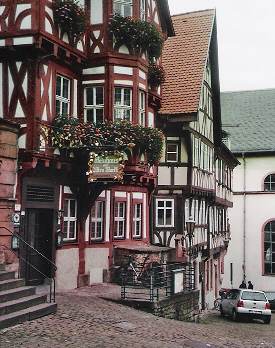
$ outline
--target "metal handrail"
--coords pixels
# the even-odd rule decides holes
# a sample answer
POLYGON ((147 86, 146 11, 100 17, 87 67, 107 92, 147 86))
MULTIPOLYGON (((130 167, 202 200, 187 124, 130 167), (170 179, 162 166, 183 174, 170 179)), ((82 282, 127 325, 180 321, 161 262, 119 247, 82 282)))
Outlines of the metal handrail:
MULTIPOLYGON (((23 243, 30 248, 39 255, 45 260, 50 263, 50 264, 53 268, 54 272, 51 271, 51 277, 48 276, 42 272, 36 267, 31 263, 19 254, 18 254, 6 245, 0 244, 1 247, 3 247, 11 252, 15 255, 26 264, 33 268, 35 270, 39 273, 49 281, 50 291, 49 298, 49 302, 55 302, 55 297, 56 289, 55 278, 53 275, 57 269, 57 266, 50 260, 27 242, 17 233, 13 232, 7 228, 3 226, 0 226, 0 228, 4 229, 10 233, 10 235, 14 236, 20 240, 23 243)), ((19 269, 18 274, 20 274, 20 270, 19 269)))
POLYGON ((13 232, 7 228, 3 226, 0 226, 0 229, 4 229, 10 233, 11 235, 16 237, 22 242, 38 254, 53 266, 54 271, 58 270, 57 269, 57 266, 49 259, 44 255, 41 253, 27 242, 17 233, 15 232, 13 232))

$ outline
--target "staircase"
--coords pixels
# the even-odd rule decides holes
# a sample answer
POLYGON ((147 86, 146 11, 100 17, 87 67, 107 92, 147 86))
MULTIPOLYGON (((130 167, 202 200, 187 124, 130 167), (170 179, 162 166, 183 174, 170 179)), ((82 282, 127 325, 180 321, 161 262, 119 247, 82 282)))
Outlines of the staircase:
POLYGON ((5 266, 0 263, 0 330, 17 324, 51 314, 56 312, 57 307, 57 303, 47 303, 47 295, 40 295, 36 294, 36 287, 32 286, 25 286, 25 279, 15 279, 15 272, 5 271, 5 266))

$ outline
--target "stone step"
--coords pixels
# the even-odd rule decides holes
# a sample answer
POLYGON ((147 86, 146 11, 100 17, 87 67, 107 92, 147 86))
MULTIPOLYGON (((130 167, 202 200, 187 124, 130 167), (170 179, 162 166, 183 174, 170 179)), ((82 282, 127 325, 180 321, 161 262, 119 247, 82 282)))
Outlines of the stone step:
POLYGON ((5 271, 5 264, 1 263, 0 266, 0 271, 5 271))
POLYGON ((0 315, 4 315, 7 314, 27 308, 33 306, 40 304, 45 303, 47 299, 47 295, 30 295, 32 296, 24 297, 14 300, 1 303, 0 304, 0 315))
POLYGON ((0 281, 12 279, 15 279, 15 272, 13 271, 0 271, 0 281))
POLYGON ((8 280, 0 281, 0 291, 2 291, 11 289, 24 286, 25 284, 25 280, 23 279, 10 279, 8 280))
POLYGON ((56 312, 57 307, 57 303, 45 303, 34 306, 15 312, 3 315, 0 315, 0 329, 6 328, 27 321, 39 318, 40 317, 51 314, 56 312))
POLYGON ((35 292, 36 288, 31 286, 22 286, 24 287, 20 287, 3 291, 0 291, 0 303, 1 303, 18 299, 22 297, 30 296, 35 294, 35 292))

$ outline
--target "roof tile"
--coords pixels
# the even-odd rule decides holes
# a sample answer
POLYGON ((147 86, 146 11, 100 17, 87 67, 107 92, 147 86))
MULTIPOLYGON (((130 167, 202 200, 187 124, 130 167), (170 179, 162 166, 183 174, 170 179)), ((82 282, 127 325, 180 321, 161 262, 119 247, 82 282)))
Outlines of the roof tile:
POLYGON ((197 112, 198 108, 204 70, 208 54, 210 38, 212 33, 213 23, 215 15, 215 10, 201 11, 172 16, 172 19, 176 35, 167 39, 164 46, 162 61, 166 76, 163 87, 162 104, 160 114, 171 115, 190 113, 197 112))

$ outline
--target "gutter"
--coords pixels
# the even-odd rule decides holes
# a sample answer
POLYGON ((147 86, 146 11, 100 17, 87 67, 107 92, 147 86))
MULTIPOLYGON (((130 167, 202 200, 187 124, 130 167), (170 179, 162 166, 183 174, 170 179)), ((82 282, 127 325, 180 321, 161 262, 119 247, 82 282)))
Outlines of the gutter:
POLYGON ((242 155, 243 165, 243 262, 242 266, 243 272, 243 278, 244 282, 246 279, 246 161, 245 154, 243 151, 242 155))

